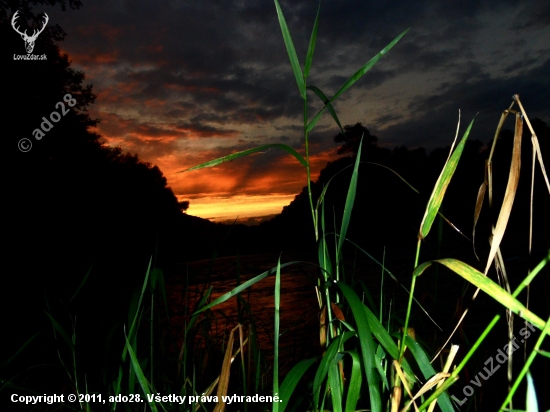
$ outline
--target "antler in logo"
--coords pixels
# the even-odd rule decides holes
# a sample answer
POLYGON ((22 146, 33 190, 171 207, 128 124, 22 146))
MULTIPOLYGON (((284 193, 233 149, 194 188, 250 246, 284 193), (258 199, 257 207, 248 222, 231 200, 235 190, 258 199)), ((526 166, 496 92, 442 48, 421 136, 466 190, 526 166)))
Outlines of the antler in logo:
POLYGON ((42 27, 39 31, 35 30, 34 31, 32 36, 28 36, 26 32, 21 32, 17 26, 16 28, 16 23, 17 15, 19 11, 16 11, 13 16, 11 21, 13 29, 20 34, 25 43, 25 47, 28 54, 31 54, 34 48, 35 42, 39 34, 43 31, 47 24, 49 20, 48 14, 44 13, 45 19, 44 23, 42 27))

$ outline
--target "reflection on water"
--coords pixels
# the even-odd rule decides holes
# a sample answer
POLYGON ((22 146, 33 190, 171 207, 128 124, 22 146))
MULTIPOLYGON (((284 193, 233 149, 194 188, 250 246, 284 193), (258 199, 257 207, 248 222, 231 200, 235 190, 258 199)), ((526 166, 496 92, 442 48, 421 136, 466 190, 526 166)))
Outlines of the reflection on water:
MULTIPOLYGON (((178 344, 182 343, 185 324, 201 297, 207 284, 212 286, 212 301, 233 289, 237 284, 237 275, 242 283, 276 266, 278 254, 262 254, 239 257, 218 258, 213 264, 208 261, 193 262, 181 269, 181 273, 188 273, 187 280, 185 275, 168 280, 168 299, 172 328, 178 336, 178 344)), ((318 270, 313 264, 297 263, 281 269, 280 332, 279 347, 281 372, 290 369, 298 360, 318 355, 318 319, 319 307, 315 292, 316 278, 318 270)), ((259 343, 265 357, 271 362, 273 354, 274 296, 275 276, 271 275, 241 293, 242 298, 249 303, 257 330, 259 343)), ((211 334, 221 338, 239 323, 239 307, 236 296, 212 309, 211 334)), ((282 262, 291 261, 285 258, 282 262)), ((244 321, 249 322, 248 316, 244 321)))

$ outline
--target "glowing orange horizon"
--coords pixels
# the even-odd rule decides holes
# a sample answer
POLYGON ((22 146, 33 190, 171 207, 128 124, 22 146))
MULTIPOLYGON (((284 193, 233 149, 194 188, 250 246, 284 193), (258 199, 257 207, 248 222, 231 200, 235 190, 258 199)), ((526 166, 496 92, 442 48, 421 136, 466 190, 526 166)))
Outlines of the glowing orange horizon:
MULTIPOLYGON (((132 103, 131 93, 138 91, 139 85, 134 81, 118 82, 117 87, 106 87, 99 92, 100 99, 91 114, 103 120, 92 130, 102 136, 102 141, 108 145, 121 147, 123 151, 138 154, 141 160, 157 166, 167 180, 167 184, 180 201, 190 201, 188 214, 216 222, 236 219, 243 220, 278 214, 288 205, 307 183, 305 170, 297 160, 283 151, 270 150, 245 157, 210 168, 183 173, 177 173, 201 163, 262 144, 266 138, 269 143, 269 133, 276 133, 269 124, 262 131, 250 125, 233 122, 222 127, 205 125, 201 127, 178 117, 165 116, 161 113, 170 100, 150 99, 145 102, 147 107, 146 114, 132 103)), ((313 139, 310 143, 310 167, 312 180, 316 180, 319 172, 328 162, 337 158, 335 147, 328 149, 313 139)), ((303 152, 304 148, 297 147, 298 152, 303 152)), ((217 90, 208 90, 213 94, 217 90)))
POLYGON ((272 194, 270 195, 257 195, 247 196, 239 195, 228 197, 216 197, 209 196, 196 199, 191 202, 188 214, 209 220, 215 222, 238 219, 239 221, 255 217, 260 217, 277 214, 281 213, 283 207, 287 205, 294 199, 295 195, 279 194, 272 194))

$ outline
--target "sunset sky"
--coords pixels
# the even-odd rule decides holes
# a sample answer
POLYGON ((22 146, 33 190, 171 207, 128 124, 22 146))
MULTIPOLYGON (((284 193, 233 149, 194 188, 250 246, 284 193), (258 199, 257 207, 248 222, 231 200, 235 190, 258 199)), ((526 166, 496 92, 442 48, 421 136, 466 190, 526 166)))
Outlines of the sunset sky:
MULTIPOLYGON (((216 220, 256 217, 280 212, 306 184, 305 171, 292 156, 275 149, 214 168, 179 174, 175 172, 216 157, 268 143, 286 143, 303 154, 302 127, 302 103, 288 60, 277 19, 274 3, 270 0, 208 1, 84 0, 80 10, 36 7, 35 12, 47 11, 50 24, 59 24, 69 36, 58 46, 71 57, 73 67, 83 71, 98 97, 90 111, 92 118, 102 119, 98 129, 106 143, 139 155, 141 159, 159 166, 179 200, 190 200, 189 214, 216 220)), ((529 115, 550 122, 550 1, 369 1, 322 1, 318 40, 309 82, 331 96, 346 79, 407 27, 413 26, 401 42, 334 105, 343 125, 360 122, 379 138, 379 144, 389 148, 401 145, 431 149, 451 144, 460 108, 464 126, 479 111, 471 138, 486 142, 491 138, 502 111, 510 105, 512 95, 518 92, 529 115)), ((311 0, 280 1, 302 65, 318 3, 311 0)), ((339 131, 327 113, 311 135, 312 173, 313 180, 328 161, 338 158, 332 137, 339 131)), ((310 98, 312 115, 323 106, 312 92, 310 98)))

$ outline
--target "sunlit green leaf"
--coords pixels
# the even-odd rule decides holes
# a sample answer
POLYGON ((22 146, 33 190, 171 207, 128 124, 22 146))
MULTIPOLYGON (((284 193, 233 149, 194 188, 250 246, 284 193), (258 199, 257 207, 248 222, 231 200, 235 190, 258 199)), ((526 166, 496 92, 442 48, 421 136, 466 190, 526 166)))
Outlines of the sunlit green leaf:
POLYGON ((473 118, 460 142, 454 150, 445 165, 436 183, 429 200, 425 212, 420 228, 419 237, 423 239, 427 236, 436 217, 446 192, 448 186, 455 171, 463 151, 467 139, 473 125, 474 120, 473 118))
POLYGON ((247 156, 251 154, 260 152, 264 152, 272 148, 280 148, 285 150, 296 158, 303 166, 307 167, 307 163, 303 157, 292 148, 284 144, 268 144, 238 152, 202 163, 200 164, 184 170, 175 173, 180 173, 216 166, 220 164, 225 162, 232 161, 241 157, 247 156))
POLYGON ((537 327, 541 330, 545 327, 545 322, 539 317, 526 308, 525 306, 497 284, 482 273, 465 263, 455 259, 441 259, 428 262, 426 262, 418 266, 413 273, 414 276, 419 276, 434 262, 442 264, 472 284, 486 293, 505 307, 537 327))

